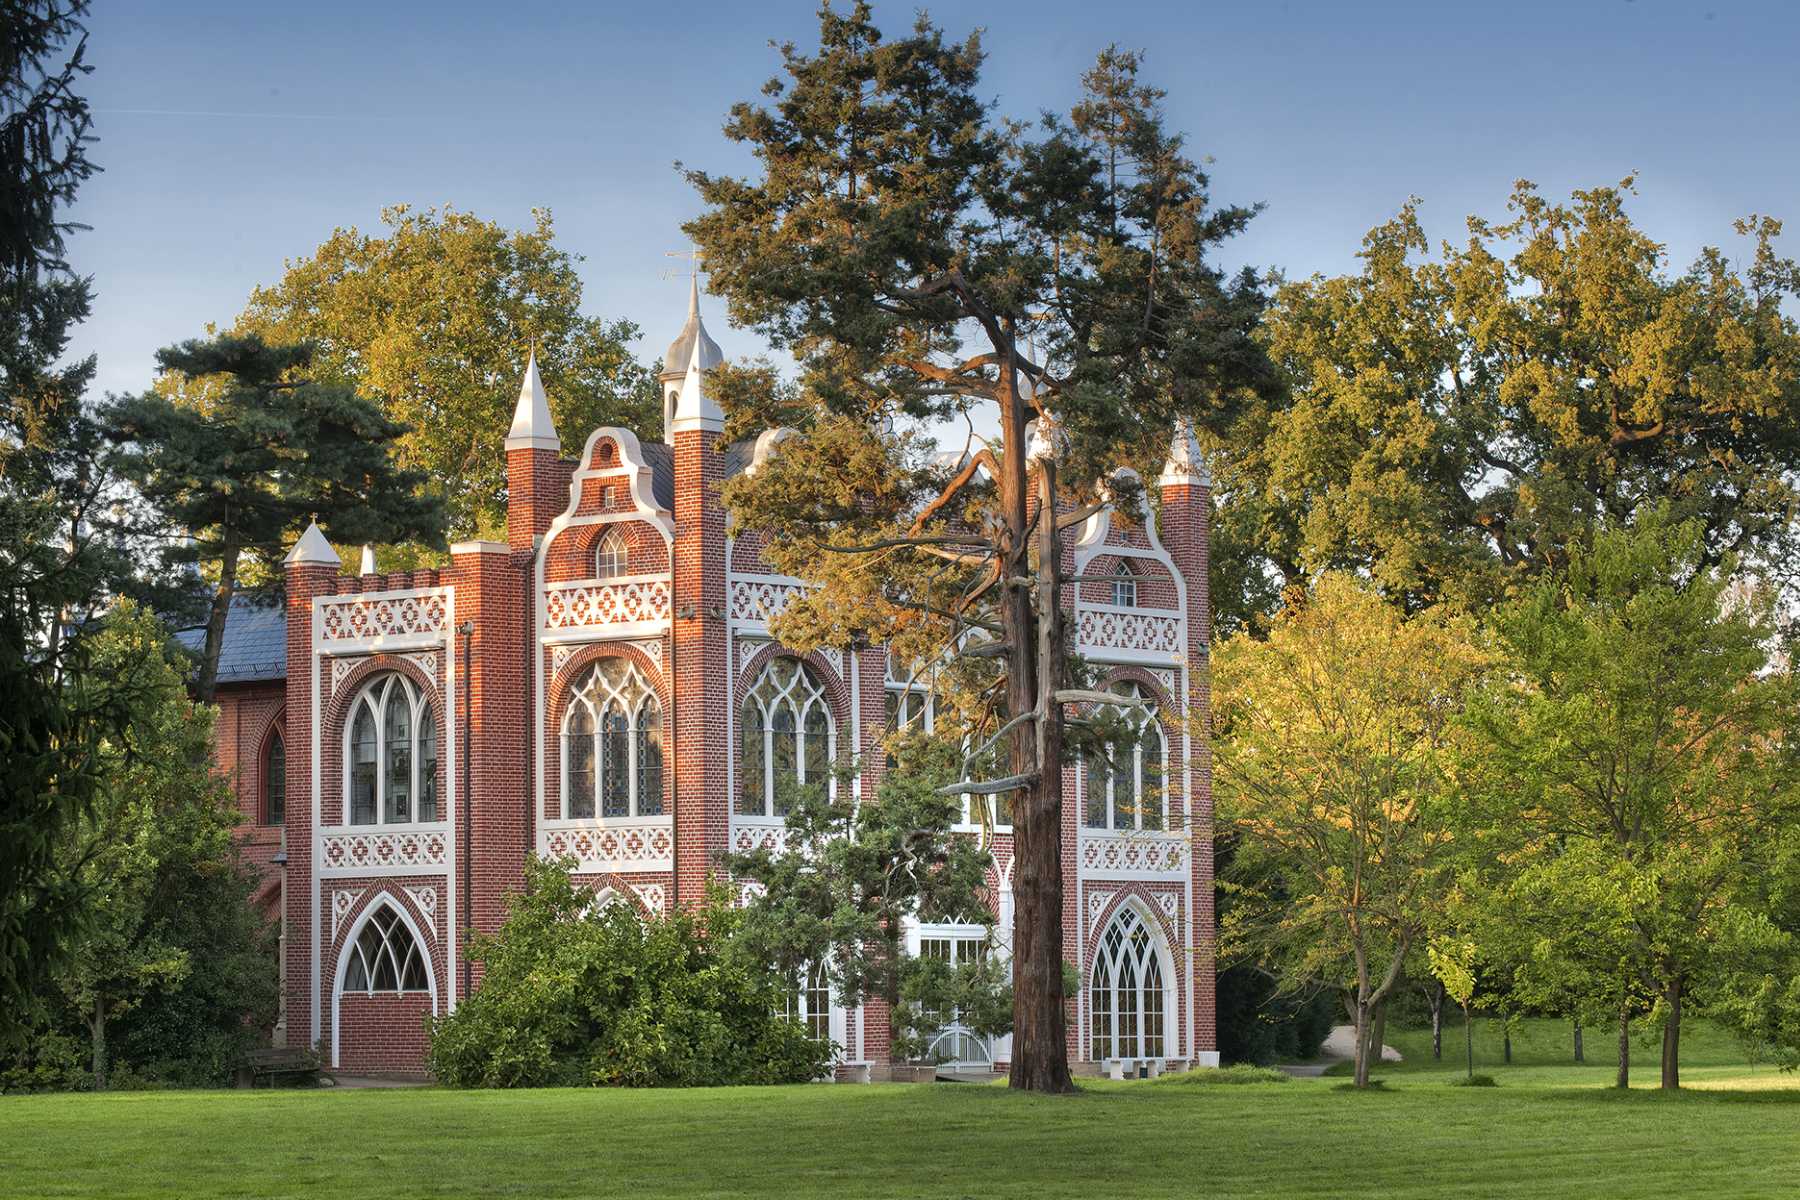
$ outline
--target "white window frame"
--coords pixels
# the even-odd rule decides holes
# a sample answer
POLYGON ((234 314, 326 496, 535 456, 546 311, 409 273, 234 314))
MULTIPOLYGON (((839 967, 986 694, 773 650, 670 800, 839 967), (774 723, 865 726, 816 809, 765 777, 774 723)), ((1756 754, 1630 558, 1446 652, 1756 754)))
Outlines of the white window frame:
POLYGON ((1135 905, 1127 903, 1116 910, 1097 939, 1094 961, 1089 965, 1085 998, 1089 1019, 1088 1051, 1091 1061, 1170 1058, 1177 1044, 1174 1034, 1178 1024, 1173 987, 1173 964, 1158 923, 1135 905), (1136 974, 1130 989, 1137 1026, 1128 1043, 1122 1043, 1119 1027, 1126 990, 1121 983, 1122 968, 1130 965, 1136 974), (1158 1002, 1158 1028, 1154 1043, 1147 1027, 1148 1000, 1153 994, 1158 1002), (1098 980, 1103 967, 1107 973, 1107 1003, 1104 1015, 1094 1000, 1101 989, 1098 980), (1108 945, 1114 929, 1122 929, 1116 945, 1108 945), (1155 970, 1157 986, 1151 985, 1149 971, 1155 970))
POLYGON ((733 816, 755 820, 780 819, 786 815, 776 811, 778 792, 775 776, 773 715, 786 704, 794 713, 795 761, 796 780, 802 786, 815 781, 808 778, 806 720, 816 706, 824 715, 826 743, 824 783, 830 795, 835 795, 836 723, 826 685, 809 664, 794 656, 775 656, 765 663, 739 707, 740 730, 739 757, 740 777, 745 774, 742 739, 751 735, 752 724, 744 717, 753 703, 759 711, 762 740, 761 770, 763 777, 758 811, 745 812, 745 787, 752 781, 741 777, 739 795, 733 798, 733 816), (780 667, 793 666, 793 675, 768 698, 763 698, 764 685, 780 667))
POLYGON ((559 731, 561 817, 565 820, 621 821, 660 818, 670 815, 665 793, 668 760, 665 733, 667 727, 655 689, 636 663, 624 657, 603 657, 591 663, 571 690, 559 731), (605 773, 603 769, 602 739, 606 734, 602 717, 614 702, 627 715, 627 813, 608 816, 605 812, 605 773), (571 813, 572 783, 570 764, 571 722, 578 712, 585 712, 592 722, 593 760, 593 813, 587 817, 571 813), (657 739, 663 752, 654 799, 658 811, 644 812, 646 797, 640 793, 640 744, 643 740, 645 715, 655 714, 657 739), (623 675, 615 682, 601 668, 607 664, 623 664, 623 675))
POLYGON ((606 532, 598 541, 595 552, 595 578, 609 580, 622 578, 630 574, 629 563, 629 546, 624 536, 615 529, 606 532))
POLYGON ((1126 560, 1120 558, 1112 574, 1112 602, 1116 607, 1133 608, 1139 605, 1139 577, 1131 570, 1126 560))
MULTIPOLYGON (((1133 736, 1129 746, 1122 749, 1131 755, 1131 776, 1135 792, 1129 823, 1121 823, 1114 772, 1109 764, 1084 754, 1081 765, 1080 821, 1083 829, 1135 832, 1143 830, 1144 800, 1154 784, 1160 793, 1155 800, 1161 811, 1161 821, 1151 832, 1167 831, 1170 826, 1168 776, 1169 738, 1160 721, 1156 698, 1138 683, 1128 680, 1113 686, 1110 690, 1136 704, 1106 705, 1100 709, 1122 713, 1132 724, 1133 736), (1088 824, 1089 801, 1094 784, 1093 771, 1097 765, 1103 770, 1102 786, 1105 792, 1106 818, 1104 825, 1088 824), (1158 744, 1157 763, 1146 764, 1143 749, 1143 733, 1154 728, 1158 744), (1147 770, 1148 765, 1160 774, 1161 783, 1157 786, 1147 770), (1134 719, 1130 714, 1134 711, 1139 715, 1134 719)), ((1115 745, 1110 750, 1115 759, 1123 750, 1115 745)))
POLYGON ((346 826, 437 826, 446 824, 442 791, 436 785, 435 773, 439 760, 437 738, 443 730, 428 695, 401 671, 383 671, 366 682, 348 707, 342 729, 343 764, 342 819, 346 826), (408 704, 411 778, 406 820, 387 821, 388 755, 387 706, 398 694, 408 704), (358 716, 366 711, 373 721, 376 734, 374 820, 361 823, 354 820, 353 791, 355 760, 355 733, 358 716), (433 793, 439 815, 428 822, 417 818, 421 797, 427 739, 420 737, 420 716, 429 716, 432 724, 431 753, 433 793))
MULTIPOLYGON (((1009 971, 1011 963, 1009 948, 996 931, 979 924, 924 923, 911 920, 908 932, 908 952, 915 957, 924 957, 926 942, 949 942, 952 948, 952 965, 967 961, 965 947, 974 947, 973 953, 980 955, 998 955, 1007 963, 1009 971)), ((957 1047, 961 1038, 978 1047, 984 1058, 955 1057, 945 1060, 945 1066, 988 1069, 995 1060, 1005 1060, 1010 1052, 1010 1040, 1004 1037, 982 1038, 962 1024, 960 1012, 952 1011, 947 1022, 939 1027, 932 1040, 930 1051, 933 1055, 947 1038, 957 1047)))

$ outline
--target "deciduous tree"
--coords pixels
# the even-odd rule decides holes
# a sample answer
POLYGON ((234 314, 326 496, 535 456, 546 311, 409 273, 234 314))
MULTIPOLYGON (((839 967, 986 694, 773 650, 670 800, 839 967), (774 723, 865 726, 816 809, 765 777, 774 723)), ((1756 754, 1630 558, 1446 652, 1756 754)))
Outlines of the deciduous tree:
POLYGON ((1243 838, 1234 863, 1238 896, 1222 938, 1267 963, 1294 989, 1321 980, 1347 982, 1356 1029, 1355 1084, 1368 1082, 1371 1020, 1399 983, 1407 956, 1426 934, 1454 859, 1455 810, 1461 801, 1455 773, 1464 733, 1458 723, 1462 700, 1487 666, 1467 620, 1436 609, 1406 618, 1359 580, 1329 572, 1277 617, 1265 641, 1241 633, 1218 646, 1215 658, 1215 790, 1220 818, 1243 838))

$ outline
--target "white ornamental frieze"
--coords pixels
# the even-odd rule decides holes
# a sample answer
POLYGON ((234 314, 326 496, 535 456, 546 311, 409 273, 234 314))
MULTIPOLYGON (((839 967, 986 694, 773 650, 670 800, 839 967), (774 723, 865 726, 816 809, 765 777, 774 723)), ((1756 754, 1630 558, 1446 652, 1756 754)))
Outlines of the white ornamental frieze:
POLYGON ((365 893, 366 889, 337 889, 331 893, 332 914, 331 935, 335 939, 346 916, 354 909, 356 904, 365 893))
POLYGON ((1087 873, 1162 874, 1180 872, 1187 864, 1185 838, 1163 836, 1100 834, 1082 837, 1080 844, 1080 867, 1087 873))
POLYGON ((442 634, 447 628, 447 597, 439 594, 356 597, 325 600, 321 605, 321 636, 326 643, 390 637, 442 634))
POLYGON ((653 883, 641 885, 632 885, 646 911, 653 915, 661 915, 665 908, 665 890, 662 884, 653 883))
POLYGON ((673 854, 672 831, 666 824, 646 827, 551 829, 544 832, 544 846, 550 856, 572 855, 582 863, 607 863, 620 868, 668 862, 673 854))
POLYGON ((731 582, 729 596, 729 615, 732 620, 768 622, 781 612, 794 597, 804 591, 804 585, 772 579, 736 579, 731 582))
POLYGON ((1082 608, 1078 615, 1078 643, 1085 647, 1177 654, 1184 651, 1180 615, 1153 612, 1121 611, 1110 608, 1082 608))
POLYGON ((320 866, 332 870, 366 869, 380 871, 402 868, 441 868, 448 862, 448 840, 445 834, 436 832, 373 832, 328 835, 324 837, 320 866))
POLYGON ((579 582, 547 585, 544 596, 547 629, 580 628, 670 619, 670 592, 668 580, 661 578, 610 583, 579 582))
POLYGON ((746 825, 734 825, 731 835, 732 848, 735 852, 746 853, 761 849, 779 852, 787 846, 787 831, 785 825, 746 825))

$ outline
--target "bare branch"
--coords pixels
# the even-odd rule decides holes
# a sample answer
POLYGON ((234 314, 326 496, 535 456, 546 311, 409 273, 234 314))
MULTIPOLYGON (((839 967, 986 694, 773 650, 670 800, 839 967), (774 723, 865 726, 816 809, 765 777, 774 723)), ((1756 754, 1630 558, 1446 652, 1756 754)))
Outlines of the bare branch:
POLYGON ((1037 782, 1038 776, 1037 772, 1011 776, 985 782, 966 780, 937 789, 935 794, 945 796, 968 794, 979 795, 988 795, 1028 788, 1037 782))

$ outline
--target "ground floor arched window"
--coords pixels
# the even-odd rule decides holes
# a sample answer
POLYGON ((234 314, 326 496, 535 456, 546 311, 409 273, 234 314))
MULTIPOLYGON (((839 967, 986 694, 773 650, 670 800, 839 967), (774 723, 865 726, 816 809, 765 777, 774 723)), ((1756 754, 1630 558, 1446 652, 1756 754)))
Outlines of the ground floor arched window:
POLYGON ((1165 1055, 1165 979, 1154 936, 1137 910, 1127 907, 1120 910, 1101 937, 1090 980, 1091 1058, 1097 1061, 1112 1058, 1157 1058, 1165 1055))

